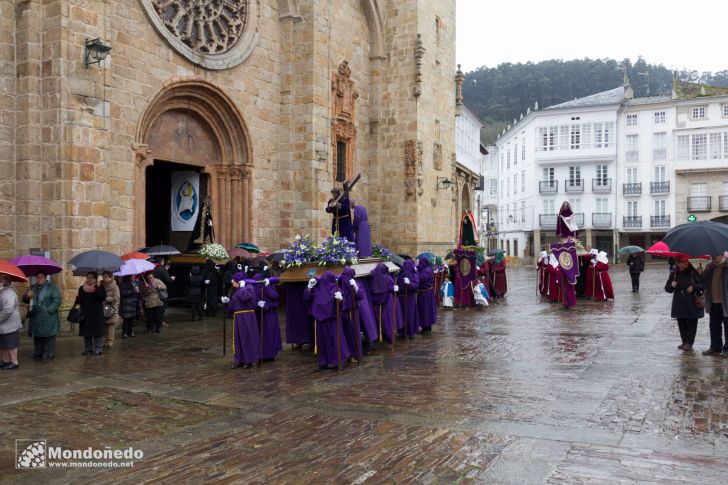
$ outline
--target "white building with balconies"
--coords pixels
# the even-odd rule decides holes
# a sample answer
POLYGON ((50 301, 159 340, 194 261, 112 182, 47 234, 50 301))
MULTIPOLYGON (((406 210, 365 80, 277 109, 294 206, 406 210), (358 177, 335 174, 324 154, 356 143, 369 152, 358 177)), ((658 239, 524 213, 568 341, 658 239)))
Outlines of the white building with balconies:
POLYGON ((563 202, 569 200, 585 244, 612 252, 616 238, 616 189, 614 181, 617 157, 617 124, 622 101, 631 94, 631 89, 621 87, 539 110, 535 108, 507 129, 496 142, 499 164, 498 240, 501 247, 510 255, 521 257, 533 257, 547 244, 558 241, 555 232, 557 215, 563 202))
POLYGON ((457 212, 456 223, 459 224, 462 211, 472 211, 478 228, 481 228, 481 212, 475 197, 474 190, 480 189, 482 164, 484 154, 481 148, 480 135, 482 124, 479 118, 463 105, 462 114, 456 118, 456 180, 452 181, 455 185, 456 208, 457 212))

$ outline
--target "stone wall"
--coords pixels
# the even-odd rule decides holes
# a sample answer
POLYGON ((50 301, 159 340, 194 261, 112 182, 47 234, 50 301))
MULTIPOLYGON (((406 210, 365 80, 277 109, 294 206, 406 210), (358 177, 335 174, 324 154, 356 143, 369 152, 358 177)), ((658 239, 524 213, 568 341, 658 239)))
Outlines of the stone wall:
MULTIPOLYGON (((52 257, 64 263, 77 252, 98 247, 121 253, 134 249, 139 239, 139 205, 140 155, 154 159, 154 144, 145 138, 145 118, 164 91, 187 80, 220 91, 243 122, 253 190, 248 210, 253 241, 269 250, 284 246, 297 233, 308 233, 320 239, 328 234, 330 219, 323 209, 333 182, 333 163, 331 142, 332 80, 341 61, 348 60, 359 97, 356 101, 356 146, 354 172, 364 174, 353 196, 368 207, 375 240, 400 251, 445 250, 453 245, 454 192, 436 189, 436 176, 454 177, 455 126, 454 97, 455 2, 430 0, 261 0, 258 4, 258 39, 246 60, 223 71, 200 68, 175 51, 153 26, 139 0, 18 0, 0 3, 0 170, 9 176, 0 183, 0 257, 26 253, 32 246, 50 250, 52 257), (100 65, 84 66, 85 39, 98 37, 113 48, 108 58, 100 65), (434 169, 435 143, 441 153, 442 169, 434 169)), ((239 218, 248 200, 230 193, 225 207, 239 218)), ((68 274, 62 284, 72 292, 79 282, 68 274)), ((208 160, 212 173, 218 160, 208 160)))

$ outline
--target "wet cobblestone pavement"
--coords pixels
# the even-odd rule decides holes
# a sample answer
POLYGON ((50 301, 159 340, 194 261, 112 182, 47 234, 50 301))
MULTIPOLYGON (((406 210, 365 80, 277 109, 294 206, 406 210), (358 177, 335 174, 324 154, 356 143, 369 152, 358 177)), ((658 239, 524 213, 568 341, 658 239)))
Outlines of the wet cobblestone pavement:
MULTIPOLYGON (((208 480, 232 483, 602 483, 627 482, 728 484, 728 357, 708 357, 676 350, 679 339, 675 322, 669 319, 670 296, 663 292, 666 267, 648 266, 639 295, 630 294, 629 276, 620 268, 612 271, 617 303, 580 302, 576 309, 568 312, 538 300, 533 269, 509 271, 509 296, 481 312, 466 309, 443 313, 432 335, 397 344, 395 353, 385 349, 371 352, 359 366, 350 366, 342 372, 313 373, 315 361, 310 352, 286 349, 277 361, 249 370, 229 370, 229 359, 221 356, 221 321, 216 319, 193 323, 175 320, 162 334, 139 333, 135 339, 117 340, 115 349, 97 357, 81 357, 82 341, 79 337, 59 339, 59 354, 54 362, 21 361, 20 371, 0 373, 3 434, 0 443, 0 479, 26 483, 136 483, 149 482, 199 483, 208 480), (38 438, 66 448, 133 446, 146 454, 132 469, 27 471, 14 469, 15 439, 38 438)), ((708 348, 708 318, 700 320, 695 349, 708 348)), ((28 354, 30 342, 24 339, 20 356, 28 354)))

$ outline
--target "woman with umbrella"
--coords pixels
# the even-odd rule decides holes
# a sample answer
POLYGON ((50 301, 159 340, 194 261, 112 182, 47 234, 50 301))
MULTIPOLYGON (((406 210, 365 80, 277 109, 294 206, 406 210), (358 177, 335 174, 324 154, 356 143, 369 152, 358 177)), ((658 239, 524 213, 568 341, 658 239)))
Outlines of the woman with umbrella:
POLYGON ((491 274, 492 290, 491 297, 502 297, 506 294, 507 290, 506 263, 505 255, 503 249, 497 249, 495 253, 495 259, 490 268, 491 274))
POLYGON ((114 343, 116 325, 120 322, 119 308, 121 299, 119 287, 113 277, 112 271, 104 271, 102 274, 102 285, 106 293, 104 310, 106 319, 106 323, 104 347, 108 349, 112 348, 114 343))
POLYGON ((100 355, 103 353, 104 341, 104 335, 106 328, 103 308, 106 297, 106 292, 103 286, 98 284, 98 274, 92 270, 86 273, 86 280, 79 288, 75 303, 80 306, 81 313, 84 317, 79 323, 79 335, 84 337, 84 351, 81 355, 100 355))
POLYGON ((644 252, 634 252, 629 254, 627 261, 627 265, 628 265, 632 283, 632 293, 639 293, 640 276, 643 271, 645 267, 644 252))
POLYGON ((147 332, 151 332, 160 333, 161 328, 164 316, 164 301, 167 295, 167 288, 163 282, 155 278, 153 272, 145 273, 144 284, 140 289, 144 304, 144 310, 147 320, 147 332))
POLYGON ((673 294, 671 317, 677 319, 682 344, 677 347, 684 351, 692 351, 697 329, 698 320, 704 316, 704 309, 697 297, 704 290, 704 286, 698 273, 685 255, 681 255, 676 258, 676 271, 670 274, 665 286, 665 291, 673 294))
POLYGON ((33 359, 38 360, 45 359, 50 360, 55 357, 56 349, 56 339, 59 329, 59 320, 58 311, 62 303, 61 295, 59 289, 48 280, 46 271, 41 270, 36 273, 36 282, 22 298, 23 303, 30 304, 29 314, 29 333, 34 337, 34 346, 33 359))

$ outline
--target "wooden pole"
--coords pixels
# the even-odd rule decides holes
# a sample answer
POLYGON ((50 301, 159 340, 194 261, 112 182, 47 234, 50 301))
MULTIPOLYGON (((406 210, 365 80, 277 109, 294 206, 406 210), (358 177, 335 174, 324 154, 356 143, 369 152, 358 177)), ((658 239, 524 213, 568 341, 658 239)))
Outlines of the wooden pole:
MULTIPOLYGON (((352 306, 353 322, 355 333, 356 331, 357 351, 358 351, 362 348, 361 341, 361 337, 360 326, 359 322, 357 318, 356 297, 356 293, 352 290, 352 306)), ((359 357, 357 361, 357 365, 359 365, 363 354, 363 350, 359 355, 359 357)))
POLYGON ((222 352, 223 356, 226 356, 226 344, 227 338, 226 331, 227 323, 226 325, 227 307, 227 303, 223 303, 223 316, 222 320, 223 324, 222 348, 222 352))
POLYGON ((395 343, 397 335, 397 318, 396 320, 398 301, 398 296, 396 290, 394 293, 394 307, 393 311, 394 313, 394 317, 392 323, 392 331, 391 335, 392 339, 392 350, 394 353, 395 347, 395 343))

